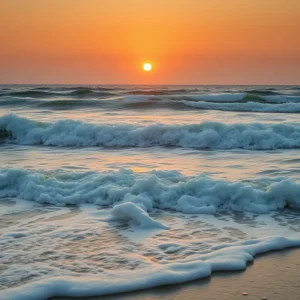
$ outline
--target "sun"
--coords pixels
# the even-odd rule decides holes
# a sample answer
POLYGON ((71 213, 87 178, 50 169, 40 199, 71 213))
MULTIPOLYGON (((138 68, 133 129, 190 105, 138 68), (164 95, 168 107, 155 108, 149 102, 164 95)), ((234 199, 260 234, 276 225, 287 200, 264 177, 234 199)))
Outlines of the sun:
POLYGON ((151 71, 152 67, 153 66, 149 63, 144 63, 143 66, 144 71, 148 72, 151 71))

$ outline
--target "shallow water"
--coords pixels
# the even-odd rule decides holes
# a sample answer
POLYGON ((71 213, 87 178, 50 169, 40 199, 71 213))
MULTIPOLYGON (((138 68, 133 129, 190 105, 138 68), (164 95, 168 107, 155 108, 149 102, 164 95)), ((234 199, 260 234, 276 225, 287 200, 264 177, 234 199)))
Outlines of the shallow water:
POLYGON ((0 267, 0 288, 7 299, 45 299, 54 295, 89 296, 140 289, 160 285, 187 281, 208 276, 216 270, 227 271, 241 269, 257 254, 271 250, 300 245, 300 151, 300 87, 290 87, 150 86, 0 86, 0 198, 0 259, 4 262, 0 267))

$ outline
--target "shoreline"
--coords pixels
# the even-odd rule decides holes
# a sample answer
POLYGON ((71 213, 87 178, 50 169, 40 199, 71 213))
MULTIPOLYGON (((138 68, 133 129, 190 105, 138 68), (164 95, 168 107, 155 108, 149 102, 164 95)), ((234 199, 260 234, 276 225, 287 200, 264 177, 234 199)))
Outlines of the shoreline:
POLYGON ((274 251, 256 256, 254 262, 247 265, 246 269, 242 271, 226 272, 219 272, 213 273, 210 277, 186 283, 174 285, 170 285, 132 292, 104 296, 82 297, 52 297, 47 300, 70 300, 74 299, 91 300, 127 300, 132 299, 136 300, 149 299, 172 299, 176 300, 183 299, 197 299, 216 300, 233 300, 246 298, 247 300, 261 299, 281 300, 286 298, 290 300, 296 300, 300 299, 300 248, 292 248, 279 251, 274 251))

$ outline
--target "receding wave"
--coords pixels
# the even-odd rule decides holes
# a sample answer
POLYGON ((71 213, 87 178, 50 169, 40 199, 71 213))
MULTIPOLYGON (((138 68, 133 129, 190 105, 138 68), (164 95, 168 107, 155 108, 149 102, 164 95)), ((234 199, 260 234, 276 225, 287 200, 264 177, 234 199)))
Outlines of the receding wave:
POLYGON ((62 120, 51 123, 44 123, 38 122, 12 114, 0 117, 0 129, 8 135, 10 141, 20 144, 35 145, 37 144, 51 146, 69 146, 86 147, 91 146, 114 147, 150 147, 154 146, 173 147, 186 147, 198 149, 243 149, 256 150, 279 149, 300 148, 300 126, 293 124, 263 124, 259 123, 245 124, 227 124, 215 122, 204 122, 199 124, 185 125, 170 125, 158 124, 147 126, 140 126, 128 124, 106 125, 99 125, 70 120, 62 120))

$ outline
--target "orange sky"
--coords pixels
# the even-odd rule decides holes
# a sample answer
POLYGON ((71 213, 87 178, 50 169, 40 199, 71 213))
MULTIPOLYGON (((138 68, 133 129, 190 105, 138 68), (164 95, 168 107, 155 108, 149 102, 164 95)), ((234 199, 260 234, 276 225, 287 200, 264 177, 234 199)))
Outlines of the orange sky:
POLYGON ((0 83, 121 84, 300 84, 300 0, 121 0, 0 0, 0 83), (147 73, 142 71, 142 64, 145 60, 153 63, 153 71, 147 73))

